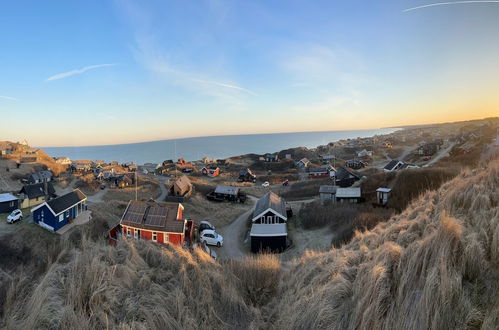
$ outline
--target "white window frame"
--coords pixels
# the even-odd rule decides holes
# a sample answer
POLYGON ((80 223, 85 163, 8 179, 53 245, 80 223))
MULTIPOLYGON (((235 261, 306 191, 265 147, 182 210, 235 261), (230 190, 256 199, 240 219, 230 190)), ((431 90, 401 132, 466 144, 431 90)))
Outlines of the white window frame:
POLYGON ((267 216, 266 223, 268 224, 272 224, 273 222, 273 216, 267 216))
POLYGON ((64 219, 64 213, 63 213, 59 215, 59 222, 62 222, 64 219))
POLYGON ((127 236, 130 237, 132 236, 131 231, 131 229, 129 228, 127 228, 127 236))
POLYGON ((157 232, 152 232, 152 240, 155 242, 157 242, 157 232))
POLYGON ((138 239, 138 229, 134 229, 134 238, 137 239, 138 239))
POLYGON ((164 238, 163 242, 165 243, 169 242, 169 238, 168 233, 164 233, 164 238))

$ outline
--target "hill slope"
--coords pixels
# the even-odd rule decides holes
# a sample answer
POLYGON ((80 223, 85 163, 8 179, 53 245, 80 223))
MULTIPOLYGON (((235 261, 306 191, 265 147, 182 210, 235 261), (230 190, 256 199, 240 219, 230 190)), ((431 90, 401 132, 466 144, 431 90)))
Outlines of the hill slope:
POLYGON ((159 248, 152 243, 122 241, 116 248, 75 236, 65 242, 53 237, 32 237, 29 226, 21 234, 0 240, 0 260, 3 270, 0 274, 0 326, 12 329, 43 328, 84 329, 103 328, 140 329, 159 328, 252 328, 308 329, 317 328, 352 329, 462 329, 497 329, 499 322, 499 162, 495 161, 486 168, 463 173, 436 191, 426 193, 402 213, 369 231, 357 234, 348 245, 322 253, 310 252, 282 267, 275 257, 267 256, 223 264, 217 263, 201 252, 189 253, 175 247, 159 248))
POLYGON ((311 253, 296 261, 284 275, 279 300, 279 314, 274 317, 278 328, 390 329, 448 329, 499 328, 499 166, 497 160, 486 169, 468 172, 442 186, 438 191, 427 193, 411 205, 401 214, 365 233, 358 233, 351 243, 339 249, 316 255, 311 253))

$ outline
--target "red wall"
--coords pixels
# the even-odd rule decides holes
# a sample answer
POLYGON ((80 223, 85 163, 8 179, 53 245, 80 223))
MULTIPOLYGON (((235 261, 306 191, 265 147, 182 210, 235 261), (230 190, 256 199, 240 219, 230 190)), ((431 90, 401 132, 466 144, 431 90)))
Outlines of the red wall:
MULTIPOLYGON (((184 234, 176 233, 168 233, 168 235, 169 243, 174 244, 182 245, 184 241, 184 234)), ((149 231, 147 230, 141 229, 141 233, 140 238, 146 240, 152 240, 152 235, 153 231, 149 231)), ((157 232, 157 242, 161 244, 164 244, 164 232, 157 232)), ((125 237, 127 232, 127 228, 126 226, 122 226, 122 232, 125 237)), ((134 228, 130 226, 131 233, 131 237, 134 237, 134 228)))

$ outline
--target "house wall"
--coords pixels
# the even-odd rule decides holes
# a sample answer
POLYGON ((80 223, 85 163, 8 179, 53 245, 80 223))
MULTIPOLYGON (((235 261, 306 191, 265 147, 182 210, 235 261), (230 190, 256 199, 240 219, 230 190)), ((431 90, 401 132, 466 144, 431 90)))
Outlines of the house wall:
POLYGON ((358 203, 360 202, 360 198, 337 198, 337 201, 341 203, 358 203))
POLYGON ((35 205, 43 204, 41 203, 45 202, 45 197, 43 196, 40 197, 31 199, 27 198, 21 200, 20 204, 20 208, 22 209, 37 206, 35 205))
POLYGON ((262 237, 256 236, 251 236, 251 251, 254 253, 264 252, 268 251, 275 252, 281 252, 285 250, 287 243, 287 236, 262 237))
MULTIPOLYGON (((163 244, 168 242, 172 244, 182 245, 184 241, 184 233, 169 233, 158 231, 156 231, 157 237, 157 243, 163 244), (165 241, 165 235, 167 235, 167 239, 165 241)), ((125 237, 129 237, 134 238, 135 236, 135 230, 140 230, 140 239, 152 241, 154 231, 150 230, 136 228, 128 226, 122 226, 122 233, 125 237), (130 229, 130 236, 127 236, 127 230, 130 229)))
POLYGON ((330 201, 332 202, 336 202, 335 194, 329 193, 320 193, 320 201, 321 205, 323 205, 327 202, 330 201))
POLYGON ((309 178, 325 178, 329 177, 329 173, 327 172, 311 172, 313 173, 309 173, 309 178))
POLYGON ((56 216, 55 217, 46 205, 38 209, 33 212, 33 220, 37 223, 43 222, 45 224, 51 227, 56 231, 64 226, 69 223, 69 219, 75 219, 77 210, 77 205, 62 213, 56 216))
POLYGON ((14 210, 18 208, 19 204, 19 200, 16 200, 12 201, 4 202, 0 203, 0 214, 3 213, 10 213, 14 210))
POLYGON ((264 221, 269 221, 268 217, 272 217, 272 223, 287 223, 283 219, 277 216, 273 213, 269 211, 269 212, 266 213, 261 217, 255 220, 254 223, 259 224, 263 224, 267 223, 264 221))

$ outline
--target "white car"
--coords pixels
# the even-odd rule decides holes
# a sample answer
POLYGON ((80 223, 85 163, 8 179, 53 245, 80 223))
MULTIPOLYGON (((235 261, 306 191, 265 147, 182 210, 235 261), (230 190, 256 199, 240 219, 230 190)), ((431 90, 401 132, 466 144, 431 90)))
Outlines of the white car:
POLYGON ((17 209, 13 211, 12 212, 7 218, 7 223, 14 223, 14 222, 22 220, 23 216, 22 211, 19 209, 17 209))
POLYGON ((271 184, 267 181, 263 183, 262 182, 262 187, 269 187, 270 185, 271 184))
POLYGON ((214 245, 218 247, 224 246, 223 245, 223 237, 217 233, 213 230, 204 230, 201 234, 200 239, 201 243, 204 243, 210 245, 214 245))

